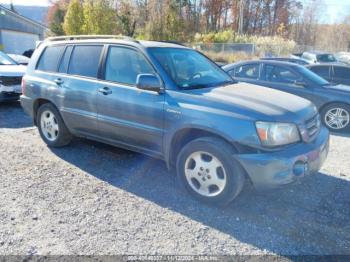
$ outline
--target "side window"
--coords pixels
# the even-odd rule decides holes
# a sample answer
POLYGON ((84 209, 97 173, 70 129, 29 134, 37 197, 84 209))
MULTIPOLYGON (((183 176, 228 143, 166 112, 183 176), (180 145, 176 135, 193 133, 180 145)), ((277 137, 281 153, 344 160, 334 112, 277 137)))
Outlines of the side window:
POLYGON ((103 46, 95 46, 83 45, 79 46, 79 45, 74 47, 71 57, 69 65, 68 73, 73 75, 77 75, 95 78, 97 77, 101 53, 103 46))
POLYGON ((292 71, 287 68, 275 66, 266 66, 265 75, 265 79, 268 81, 282 83, 293 84, 296 80, 302 81, 302 77, 292 71))
POLYGON ((338 78, 350 79, 350 69, 345 67, 339 67, 335 66, 334 69, 334 76, 338 78))
POLYGON ((254 79, 258 79, 259 75, 259 64, 247 64, 249 65, 244 65, 240 66, 235 69, 235 77, 244 78, 254 79))
POLYGON ((150 65, 142 54, 133 49, 122 47, 110 47, 107 57, 106 61, 105 72, 105 80, 110 81, 128 84, 131 85, 136 85, 136 79, 139 74, 154 74, 154 71, 151 65, 150 65))
POLYGON ((315 67, 311 67, 311 71, 312 71, 320 76, 327 78, 329 78, 329 67, 327 66, 317 66, 315 67))
POLYGON ((52 72, 57 72, 58 64, 65 46, 61 45, 63 46, 50 46, 46 48, 41 56, 39 61, 37 65, 37 70, 52 72))
POLYGON ((61 73, 66 73, 68 69, 69 61, 70 56, 73 49, 73 46, 68 46, 66 49, 64 54, 61 60, 59 68, 58 72, 59 71, 61 73))

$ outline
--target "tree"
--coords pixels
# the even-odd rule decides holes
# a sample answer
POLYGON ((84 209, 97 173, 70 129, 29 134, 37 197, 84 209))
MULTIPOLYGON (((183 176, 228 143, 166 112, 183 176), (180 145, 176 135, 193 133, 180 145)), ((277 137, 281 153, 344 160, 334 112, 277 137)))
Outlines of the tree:
POLYGON ((54 2, 48 11, 47 20, 48 25, 52 33, 59 36, 64 34, 63 25, 64 19, 66 12, 66 1, 68 0, 59 0, 61 1, 54 2))
POLYGON ((116 19, 115 10, 111 6, 109 0, 96 0, 94 1, 90 0, 86 0, 83 5, 83 18, 84 16, 83 31, 87 34, 113 34, 118 31, 116 19))
POLYGON ((135 31, 137 22, 136 18, 137 16, 135 12, 136 6, 134 6, 132 2, 124 0, 122 0, 119 5, 116 6, 116 16, 120 25, 121 29, 121 33, 124 35, 130 36, 134 36, 135 31))
POLYGON ((67 35, 76 35, 83 34, 84 32, 83 28, 84 22, 84 14, 81 2, 78 0, 72 0, 69 4, 67 12, 65 16, 64 21, 63 27, 64 31, 67 35))

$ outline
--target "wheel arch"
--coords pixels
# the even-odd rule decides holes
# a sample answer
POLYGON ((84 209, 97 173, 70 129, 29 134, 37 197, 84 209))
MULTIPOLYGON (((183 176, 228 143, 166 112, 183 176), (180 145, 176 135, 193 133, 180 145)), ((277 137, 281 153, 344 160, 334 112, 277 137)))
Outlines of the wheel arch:
POLYGON ((41 106, 45 104, 49 103, 53 105, 58 110, 57 108, 52 101, 49 100, 44 98, 39 98, 35 100, 33 104, 33 115, 34 125, 37 125, 37 114, 38 110, 40 107, 41 106))
POLYGON ((168 146, 167 163, 169 169, 175 166, 176 161, 176 157, 182 148, 189 142, 201 137, 215 137, 221 139, 229 144, 233 147, 235 151, 239 152, 239 148, 238 144, 232 142, 228 138, 221 134, 208 130, 204 128, 196 127, 186 127, 175 132, 168 146))

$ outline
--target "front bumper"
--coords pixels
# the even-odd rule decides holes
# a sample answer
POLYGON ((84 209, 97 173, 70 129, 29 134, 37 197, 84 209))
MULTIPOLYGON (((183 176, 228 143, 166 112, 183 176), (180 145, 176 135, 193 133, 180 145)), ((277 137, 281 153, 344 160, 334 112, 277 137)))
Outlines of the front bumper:
POLYGON ((263 153, 253 154, 245 154, 235 155, 235 157, 240 163, 247 173, 256 189, 265 189, 272 188, 294 182, 302 177, 318 172, 321 168, 327 157, 329 149, 329 131, 324 127, 322 127, 318 136, 312 143, 302 143, 291 146, 283 151, 263 153))

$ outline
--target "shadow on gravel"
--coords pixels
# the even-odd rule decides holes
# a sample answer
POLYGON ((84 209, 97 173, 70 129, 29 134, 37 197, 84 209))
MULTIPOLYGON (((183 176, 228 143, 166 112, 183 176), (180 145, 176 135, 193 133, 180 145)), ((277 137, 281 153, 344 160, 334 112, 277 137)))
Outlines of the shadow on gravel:
MULTIPOLYGON (((302 184, 287 186, 277 190, 260 193, 248 188, 229 206, 225 208, 217 208, 204 205, 191 198, 178 184, 175 176, 170 175, 163 162, 133 153, 101 144, 78 139, 68 148, 52 149, 56 155, 99 179, 103 180, 116 187, 136 195, 160 206, 179 213, 191 219, 229 235, 233 238, 261 249, 283 255, 298 254, 350 254, 350 181, 344 180, 321 173, 305 178, 302 184)), ((203 234, 207 233, 204 229, 203 234)))
POLYGON ((17 102, 0 102, 0 128, 9 128, 13 129, 18 128, 24 128, 33 126, 33 124, 29 116, 24 113, 21 106, 19 101, 15 101, 17 102))

